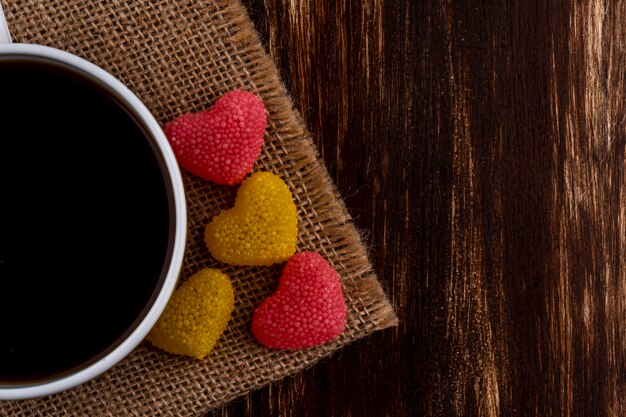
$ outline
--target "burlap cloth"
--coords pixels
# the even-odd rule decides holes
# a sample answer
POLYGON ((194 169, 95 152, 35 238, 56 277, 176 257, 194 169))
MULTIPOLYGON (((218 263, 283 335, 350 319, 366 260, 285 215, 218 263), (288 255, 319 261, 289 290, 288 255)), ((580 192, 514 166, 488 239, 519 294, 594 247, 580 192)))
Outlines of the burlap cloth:
POLYGON ((379 329, 394 325, 397 320, 368 262, 365 249, 311 141, 280 80, 276 69, 266 54, 244 9, 236 0, 199 1, 195 0, 125 0, 105 1, 71 0, 1 0, 15 42, 45 44, 71 52, 99 65, 120 79, 133 90, 163 124, 181 113, 205 109, 222 94, 237 87, 252 90, 263 98, 269 113, 266 143, 254 170, 269 170, 281 176, 291 188, 298 208, 300 227, 298 249, 319 251, 341 275, 349 313, 346 331, 335 341, 320 347, 294 352, 266 350, 254 340, 249 330, 252 313, 261 300, 275 290, 281 267, 260 268, 227 266, 213 260, 203 244, 203 227, 213 216, 233 203, 237 187, 218 186, 184 173, 189 217, 188 245, 182 280, 202 267, 219 267, 231 277, 236 292, 236 308, 230 325, 213 352, 203 361, 166 354, 144 342, 122 362, 96 379, 63 393, 36 400, 0 402, 0 415, 51 416, 63 415, 110 416, 197 415, 258 387, 303 369, 342 346, 379 329))

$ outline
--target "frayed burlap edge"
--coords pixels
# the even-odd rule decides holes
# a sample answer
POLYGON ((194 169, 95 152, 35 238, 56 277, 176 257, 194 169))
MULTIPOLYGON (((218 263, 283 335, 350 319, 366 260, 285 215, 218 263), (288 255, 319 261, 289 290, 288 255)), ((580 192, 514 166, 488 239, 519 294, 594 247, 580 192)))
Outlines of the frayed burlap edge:
POLYGON ((98 378, 68 391, 41 399, 0 403, 0 415, 46 415, 133 416, 160 415, 189 416, 203 413, 249 391, 308 367, 342 346, 375 331, 397 324, 397 319, 369 263, 365 248, 298 114, 242 5, 234 0, 201 1, 181 0, 144 2, 140 0, 99 2, 39 0, 12 1, 2 0, 15 41, 45 44, 77 54, 99 65, 119 78, 135 92, 163 124, 180 113, 204 109, 223 93, 234 88, 244 88, 259 94, 265 102, 269 114, 266 144, 254 170, 268 170, 280 175, 290 187, 297 205, 300 224, 299 250, 319 251, 341 275, 349 313, 346 331, 336 340, 322 346, 297 352, 269 351, 254 341, 247 327, 255 306, 275 289, 280 268, 236 268, 213 261, 202 243, 202 229, 211 217, 232 204, 236 188, 216 186, 184 173, 189 210, 189 239, 182 279, 203 267, 219 267, 231 277, 236 293, 236 310, 231 324, 212 354, 203 361, 165 354, 145 342, 119 364, 98 378))

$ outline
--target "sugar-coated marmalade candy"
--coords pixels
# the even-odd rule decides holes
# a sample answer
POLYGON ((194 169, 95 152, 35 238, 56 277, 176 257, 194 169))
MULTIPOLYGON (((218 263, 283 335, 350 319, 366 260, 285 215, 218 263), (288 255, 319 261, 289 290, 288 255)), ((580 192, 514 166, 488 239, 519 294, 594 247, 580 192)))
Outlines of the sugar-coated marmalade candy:
POLYGON ((196 175, 219 184, 239 184, 251 170, 260 153, 267 121, 264 105, 260 98, 254 94, 241 90, 234 90, 223 95, 210 109, 197 113, 183 114, 165 125, 164 131, 176 156, 179 165, 196 175))
POLYGON ((293 350, 311 347, 333 340, 343 332, 346 322, 347 311, 339 276, 325 259, 315 252, 302 252, 290 258, 282 272, 277 292, 264 300, 254 312, 251 329, 257 340, 268 348, 293 350))
POLYGON ((288 186, 277 176, 269 172, 257 172, 244 181, 238 191, 234 207, 215 216, 205 229, 205 242, 212 256, 218 260, 235 265, 262 266, 285 261, 295 253, 298 230, 297 211, 288 186))
POLYGON ((174 292, 163 313, 149 334, 147 339, 156 346, 170 353, 186 355, 202 359, 212 350, 219 338, 226 328, 234 307, 234 292, 229 278, 219 270, 206 268, 201 270, 193 275, 174 292))

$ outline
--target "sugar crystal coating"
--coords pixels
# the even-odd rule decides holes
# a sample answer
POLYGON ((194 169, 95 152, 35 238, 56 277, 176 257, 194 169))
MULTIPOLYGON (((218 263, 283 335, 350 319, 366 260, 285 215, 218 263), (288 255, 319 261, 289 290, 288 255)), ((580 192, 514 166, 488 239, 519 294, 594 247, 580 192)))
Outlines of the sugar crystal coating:
POLYGON ((257 172, 243 182, 238 191, 234 207, 215 216, 205 229, 205 242, 212 256, 218 260, 234 265, 265 266, 284 261, 295 253, 298 230, 297 211, 288 186, 277 176, 269 172, 257 172))
POLYGON ((170 353, 192 356, 201 359, 210 353, 219 338, 226 328, 234 307, 234 292, 229 278, 219 270, 206 268, 193 275, 174 292, 163 313, 149 334, 147 339, 156 346, 170 353))
POLYGON ((277 292, 264 300, 254 312, 251 329, 257 340, 268 348, 293 350, 311 347, 333 340, 344 331, 347 313, 339 276, 319 254, 312 252, 302 252, 290 258, 282 272, 277 292))
POLYGON ((251 170, 260 153, 267 121, 263 103, 259 97, 249 92, 241 90, 234 90, 223 95, 212 108, 198 113, 183 114, 165 125, 164 131, 176 156, 179 165, 196 175, 219 184, 231 185, 240 183, 251 170))

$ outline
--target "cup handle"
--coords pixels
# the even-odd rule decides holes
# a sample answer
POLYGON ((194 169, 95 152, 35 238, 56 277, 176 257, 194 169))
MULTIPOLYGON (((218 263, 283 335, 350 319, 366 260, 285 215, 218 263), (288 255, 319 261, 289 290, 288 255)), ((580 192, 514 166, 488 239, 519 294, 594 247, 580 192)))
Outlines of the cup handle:
POLYGON ((2 7, 2 5, 0 2, 0 44, 8 44, 12 42, 11 37, 6 20, 2 7))

